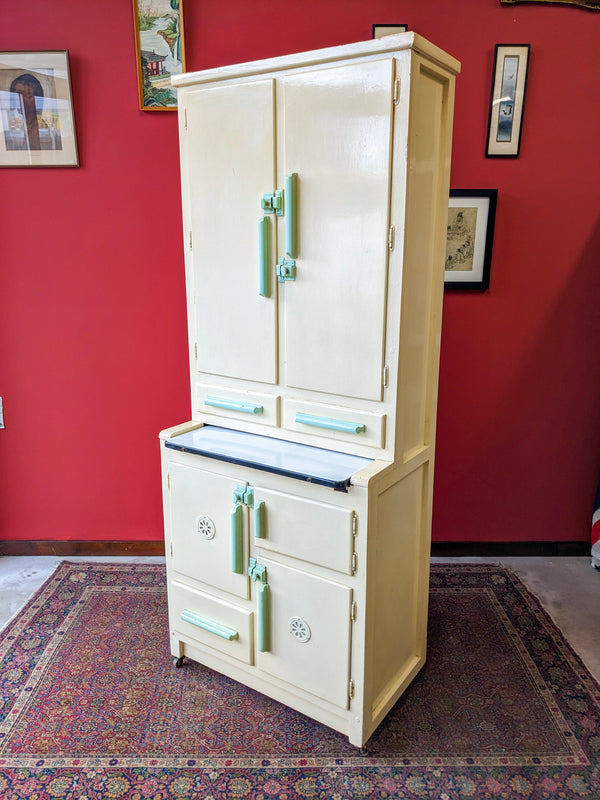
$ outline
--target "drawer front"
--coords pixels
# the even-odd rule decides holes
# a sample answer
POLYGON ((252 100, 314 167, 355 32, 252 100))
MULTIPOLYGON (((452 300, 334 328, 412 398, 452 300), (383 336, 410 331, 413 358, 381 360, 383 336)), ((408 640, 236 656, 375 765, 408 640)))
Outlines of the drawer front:
POLYGON ((196 411, 204 415, 208 414, 221 418, 240 420, 273 427, 278 427, 280 423, 280 396, 256 393, 250 393, 222 387, 198 383, 196 383, 196 411))
POLYGON ((270 596, 270 646, 268 652, 257 652, 257 664, 261 670, 302 689, 339 707, 346 709, 349 704, 348 692, 350 663, 350 642, 352 589, 261 558, 260 563, 265 566, 270 596))
POLYGON ((212 472, 176 463, 169 463, 171 538, 173 557, 173 569, 177 573, 245 599, 249 597, 249 582, 244 568, 248 561, 247 524, 247 510, 244 506, 238 509, 239 538, 241 573, 233 571, 234 546, 232 534, 232 513, 234 505, 234 491, 241 483, 212 472))
POLYGON ((254 511, 251 516, 251 533, 254 545, 262 551, 272 551, 347 574, 351 573, 353 545, 353 510, 310 500, 280 492, 265 489, 257 485, 254 489, 254 511))
POLYGON ((170 588, 169 597, 170 625, 176 636, 180 634, 183 638, 213 648, 248 664, 252 663, 252 638, 253 613, 174 582, 170 588))
POLYGON ((385 447, 385 415, 353 410, 345 407, 332 406, 291 399, 285 399, 284 404, 284 425, 286 429, 345 442, 379 448, 385 447))

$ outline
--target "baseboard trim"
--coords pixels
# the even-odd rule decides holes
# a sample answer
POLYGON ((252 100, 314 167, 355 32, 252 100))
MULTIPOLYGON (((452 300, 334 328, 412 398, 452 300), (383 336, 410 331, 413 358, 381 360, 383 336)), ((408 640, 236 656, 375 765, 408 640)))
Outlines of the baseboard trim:
POLYGON ((591 545, 589 541, 571 541, 563 542, 532 541, 528 542, 432 542, 431 549, 431 557, 556 557, 571 556, 583 557, 590 556, 591 545))
POLYGON ((84 541, 40 540, 36 541, 22 540, 13 540, 9 541, 0 541, 0 556, 143 556, 165 556, 165 546, 163 540, 149 541, 84 541))
MULTIPOLYGON (((0 556, 147 556, 160 557, 165 555, 164 540, 142 541, 114 541, 13 540, 0 542, 0 556)), ((432 542, 431 555, 435 557, 533 557, 590 556, 590 541, 547 542, 539 541, 531 542, 432 542)))

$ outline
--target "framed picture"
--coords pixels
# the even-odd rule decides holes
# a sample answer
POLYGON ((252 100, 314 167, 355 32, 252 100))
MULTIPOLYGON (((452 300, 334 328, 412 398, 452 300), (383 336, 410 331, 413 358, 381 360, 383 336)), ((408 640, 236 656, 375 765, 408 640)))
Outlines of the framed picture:
POLYGON ((492 90, 490 104, 486 157, 515 157, 519 155, 530 48, 530 44, 496 44, 495 52, 492 90))
POLYGON ((182 0, 133 0, 139 103, 140 109, 157 111, 176 110, 177 106, 176 90, 171 86, 171 76, 185 72, 185 58, 183 24, 182 0))
POLYGON ((0 52, 0 167, 13 167, 78 166, 78 159, 69 68, 68 50, 57 51, 19 52, 0 52))
POLYGON ((497 196, 497 189, 477 190, 456 189, 450 191, 448 215, 445 269, 445 289, 451 289, 485 291, 489 286, 497 196))
POLYGON ((408 31, 408 26, 405 24, 372 24, 372 39, 379 39, 385 36, 406 32, 408 31))

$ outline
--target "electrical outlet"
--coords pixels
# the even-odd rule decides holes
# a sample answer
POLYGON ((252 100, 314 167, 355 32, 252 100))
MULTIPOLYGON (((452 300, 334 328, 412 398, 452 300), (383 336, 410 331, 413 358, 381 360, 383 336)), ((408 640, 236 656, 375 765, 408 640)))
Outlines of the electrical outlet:
POLYGON ((5 428, 3 411, 3 404, 2 397, 0 397, 0 429, 4 429, 5 428))

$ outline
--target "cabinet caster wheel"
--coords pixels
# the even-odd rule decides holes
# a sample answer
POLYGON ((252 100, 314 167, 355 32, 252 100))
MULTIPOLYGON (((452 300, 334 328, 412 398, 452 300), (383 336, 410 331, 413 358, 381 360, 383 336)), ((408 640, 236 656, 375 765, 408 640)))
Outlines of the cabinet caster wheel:
POLYGON ((363 746, 359 748, 359 755, 363 756, 364 757, 370 756, 370 751, 368 747, 367 746, 363 746))
POLYGON ((176 668, 180 668, 184 666, 184 657, 182 656, 176 659, 175 659, 174 663, 176 668))

